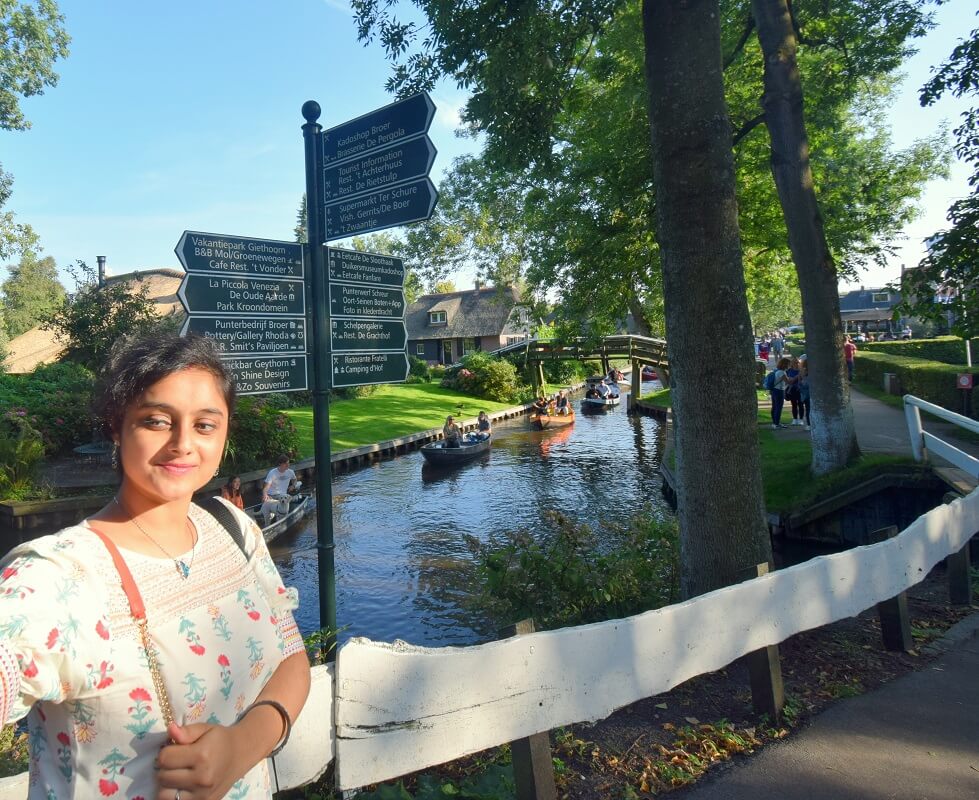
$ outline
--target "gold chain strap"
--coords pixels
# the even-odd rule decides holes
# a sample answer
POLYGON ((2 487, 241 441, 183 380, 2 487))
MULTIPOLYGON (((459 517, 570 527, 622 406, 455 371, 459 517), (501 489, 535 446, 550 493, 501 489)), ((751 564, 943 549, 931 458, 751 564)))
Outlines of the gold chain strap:
POLYGON ((160 709, 166 726, 173 722, 173 713, 160 670, 155 647, 149 638, 147 621, 144 617, 139 619, 134 618, 137 624, 142 644, 145 651, 160 709))

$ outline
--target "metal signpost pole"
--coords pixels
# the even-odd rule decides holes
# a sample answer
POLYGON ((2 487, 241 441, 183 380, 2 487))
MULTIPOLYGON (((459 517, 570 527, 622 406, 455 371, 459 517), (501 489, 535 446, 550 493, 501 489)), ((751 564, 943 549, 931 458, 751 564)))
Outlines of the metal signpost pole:
POLYGON ((320 626, 331 632, 323 644, 328 660, 333 660, 336 629, 336 602, 329 407, 329 392, 331 385, 331 342, 328 277, 322 244, 326 239, 322 224, 320 181, 321 144, 319 118, 322 108, 314 101, 307 101, 302 107, 302 114, 307 123, 302 126, 305 148, 307 211, 308 252, 312 305, 312 337, 314 449, 316 467, 317 531, 320 626))

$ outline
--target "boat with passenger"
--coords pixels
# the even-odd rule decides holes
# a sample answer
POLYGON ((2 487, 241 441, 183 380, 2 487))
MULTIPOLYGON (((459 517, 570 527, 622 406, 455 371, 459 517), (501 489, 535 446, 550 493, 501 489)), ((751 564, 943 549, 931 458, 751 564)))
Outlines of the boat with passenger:
POLYGON ((610 410, 619 405, 621 401, 618 383, 609 384, 603 376, 593 376, 588 378, 586 382, 587 386, 585 394, 581 402, 581 408, 583 412, 596 411, 605 411, 610 410))
POLYGON ((291 495, 270 496, 277 503, 271 510, 267 523, 262 512, 263 502, 244 509, 255 521, 262 531, 265 541, 269 543, 306 517, 315 507, 315 501, 311 492, 301 492, 291 495))
POLYGON ((481 438, 477 435, 469 434, 461 440, 458 446, 448 446, 446 441, 432 442, 421 447, 420 451, 426 462, 434 466, 447 467, 465 463, 490 450, 491 444, 491 437, 481 438))

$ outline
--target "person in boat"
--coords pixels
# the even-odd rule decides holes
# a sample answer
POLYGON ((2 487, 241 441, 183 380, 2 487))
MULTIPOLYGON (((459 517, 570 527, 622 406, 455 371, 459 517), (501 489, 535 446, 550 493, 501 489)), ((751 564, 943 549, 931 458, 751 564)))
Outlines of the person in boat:
POLYGON ((609 371, 607 378, 608 383, 612 384, 617 383, 623 379, 624 377, 623 373, 613 366, 609 371))
POLYGON ((244 509, 243 497, 241 493, 241 480, 239 476, 232 476, 226 484, 221 487, 221 497, 234 505, 240 509, 244 509))
POLYGON ((461 429, 455 421, 453 415, 448 415, 443 430, 444 448, 457 448, 461 447, 463 438, 461 429))
POLYGON ((565 390, 561 389, 559 392, 555 404, 555 412, 559 415, 568 415, 570 412, 570 402, 565 390))
POLYGON ((549 402, 545 395, 541 394, 533 403, 533 410, 538 414, 546 414, 549 402))
POLYGON ((112 459, 120 481, 113 499, 90 517, 55 534, 31 540, 13 549, 0 563, 0 595, 14 599, 0 616, 0 718, 6 723, 26 716, 31 740, 30 779, 22 798, 138 798, 270 797, 267 758, 284 741, 307 696, 311 676, 308 660, 292 611, 298 606, 297 593, 283 585, 260 531, 244 513, 218 498, 225 521, 193 502, 193 495, 211 480, 221 460, 235 403, 235 384, 211 339, 157 334, 118 342, 107 359, 95 400, 95 416, 113 446, 112 459), (253 667, 256 652, 261 654, 261 670, 253 667))
POLYGON ((607 382, 608 394, 608 398, 616 399, 620 397, 620 393, 618 383, 613 381, 614 382, 607 382))
POLYGON ((261 511, 265 527, 270 524, 273 512, 281 518, 288 513, 289 504, 292 496, 296 491, 297 479, 296 473, 290 468, 290 461, 288 455, 282 454, 277 459, 276 466, 268 472, 263 484, 261 511))
POLYGON ((598 397, 604 400, 608 398, 610 394, 609 388, 604 381, 596 382, 595 389, 598 397))
POLYGON ((487 412, 483 411, 480 411, 478 416, 477 425, 477 432, 474 437, 478 441, 484 441, 490 438, 491 434, 491 424, 487 412))

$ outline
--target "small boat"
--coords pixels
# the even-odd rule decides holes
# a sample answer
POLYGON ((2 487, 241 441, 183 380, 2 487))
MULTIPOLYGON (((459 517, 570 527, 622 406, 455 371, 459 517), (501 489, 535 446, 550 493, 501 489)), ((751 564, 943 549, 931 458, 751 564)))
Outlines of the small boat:
POLYGON ((608 410, 620 404, 621 400, 618 385, 614 383, 609 385, 602 376, 594 376, 587 379, 587 387, 585 395, 581 401, 581 408, 583 412, 608 410))
POLYGON ((421 447, 420 451, 427 462, 434 466, 451 466, 464 463, 490 450, 491 444, 491 438, 474 440, 466 437, 459 447, 445 447, 444 441, 432 442, 421 447))
POLYGON ((574 423, 575 419, 575 415, 572 409, 567 415, 535 413, 531 415, 530 420, 531 426, 537 429, 547 429, 568 426, 574 423))
POLYGON ((288 506, 288 510, 283 513, 278 513, 277 509, 272 511, 269 524, 265 526, 260 503, 249 507, 244 510, 254 519, 261 529, 266 542, 270 542, 308 515, 315 507, 315 501, 310 493, 300 493, 291 499, 288 506))
POLYGON ((641 375, 641 381, 647 381, 658 380, 659 377, 657 371, 652 367, 647 365, 642 368, 641 375))

